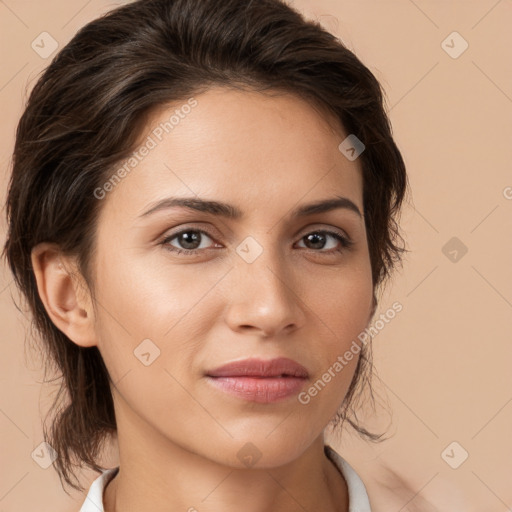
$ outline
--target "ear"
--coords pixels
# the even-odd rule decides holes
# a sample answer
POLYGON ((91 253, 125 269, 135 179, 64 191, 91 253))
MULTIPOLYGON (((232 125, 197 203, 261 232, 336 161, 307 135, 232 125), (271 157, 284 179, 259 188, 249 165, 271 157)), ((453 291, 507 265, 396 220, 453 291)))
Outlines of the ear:
POLYGON ((94 312, 90 295, 83 277, 78 271, 74 260, 63 255, 56 244, 44 242, 34 247, 31 252, 31 259, 37 284, 39 295, 50 318, 57 328, 76 344, 83 347, 89 347, 97 345, 94 318, 94 312))

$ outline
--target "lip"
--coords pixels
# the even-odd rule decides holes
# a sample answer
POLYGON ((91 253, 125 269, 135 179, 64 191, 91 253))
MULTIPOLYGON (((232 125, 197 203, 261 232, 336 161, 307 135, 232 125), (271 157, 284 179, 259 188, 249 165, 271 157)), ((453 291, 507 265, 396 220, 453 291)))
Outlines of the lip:
POLYGON ((219 390, 248 401, 262 403, 271 403, 284 400, 300 392, 309 376, 308 371, 301 365, 295 361, 288 358, 277 358, 271 360, 249 359, 232 362, 210 371, 206 372, 207 382, 219 390))
POLYGON ((281 357, 269 360, 265 360, 254 358, 236 361, 224 365, 213 370, 207 372, 207 375, 213 377, 258 377, 262 378, 267 377, 275 377, 286 376, 307 378, 309 375, 305 367, 293 360, 288 358, 281 357))

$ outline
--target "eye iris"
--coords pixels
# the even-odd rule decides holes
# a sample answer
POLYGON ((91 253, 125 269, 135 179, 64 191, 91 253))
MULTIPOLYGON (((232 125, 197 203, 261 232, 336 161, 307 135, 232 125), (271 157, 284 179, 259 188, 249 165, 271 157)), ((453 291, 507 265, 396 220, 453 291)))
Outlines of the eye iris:
POLYGON ((313 248, 322 248, 325 244, 325 239, 326 239, 325 235, 317 233, 313 233, 306 236, 307 241, 313 244, 313 248))
POLYGON ((200 233, 191 231, 189 232, 184 232, 179 235, 178 238, 180 244, 183 248, 192 250, 196 249, 199 244, 200 246, 200 233), (192 247, 189 246, 191 243, 192 247), (197 244, 197 246, 194 245, 197 244))

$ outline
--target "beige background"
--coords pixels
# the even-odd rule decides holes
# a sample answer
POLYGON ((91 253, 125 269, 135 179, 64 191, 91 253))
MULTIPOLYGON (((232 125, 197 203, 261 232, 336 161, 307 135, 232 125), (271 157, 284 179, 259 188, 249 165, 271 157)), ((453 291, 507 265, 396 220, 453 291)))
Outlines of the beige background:
MULTIPOLYGON (((367 444, 351 433, 334 444, 365 480, 374 511, 458 511, 499 512, 512 509, 512 342, 512 31, 512 1, 342 0, 295 0, 295 5, 340 37, 376 75, 385 88, 394 134, 407 164, 413 195, 411 204, 406 207, 401 221, 411 253, 382 298, 377 316, 399 300, 404 309, 374 337, 374 358, 380 380, 375 381, 376 388, 393 413, 391 418, 379 409, 370 426, 388 426, 393 438, 378 445, 367 444), (463 39, 470 45, 457 59, 448 54, 462 49, 463 39), (455 470, 447 464, 460 462, 465 449, 470 456, 455 470), (462 244, 468 249, 461 258, 462 244)), ((0 512, 27 510, 77 511, 84 498, 81 494, 66 496, 52 467, 43 470, 30 456, 42 441, 41 419, 49 403, 50 386, 43 386, 40 364, 23 345, 30 333, 27 318, 12 305, 18 295, 6 266, 2 261, 0 286, 1 372, 0 401, 1 462, 0 467, 0 512)), ((62 47, 83 24, 117 4, 100 0, 64 1, 0 0, 0 76, 2 205, 4 200, 16 124, 28 91, 49 59, 40 57, 30 45, 42 32, 48 32, 62 47)), ((88 485, 97 473, 84 473, 83 482, 88 485)), ((2 215, 2 244, 5 238, 5 221, 2 215)))

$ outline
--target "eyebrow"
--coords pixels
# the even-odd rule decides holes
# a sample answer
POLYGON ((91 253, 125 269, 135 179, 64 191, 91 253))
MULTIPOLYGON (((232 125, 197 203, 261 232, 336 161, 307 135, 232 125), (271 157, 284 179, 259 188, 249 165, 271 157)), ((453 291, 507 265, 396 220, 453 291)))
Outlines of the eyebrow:
MULTIPOLYGON (((207 200, 194 197, 170 197, 159 201, 152 206, 138 217, 142 218, 146 217, 158 211, 175 207, 182 207, 209 214, 235 220, 243 217, 243 212, 235 206, 227 203, 211 200, 207 200)), ((336 209, 346 209, 355 213, 361 218, 364 217, 356 204, 347 197, 337 196, 331 199, 322 200, 303 205, 292 211, 291 217, 298 217, 298 218, 330 211, 336 209)))

